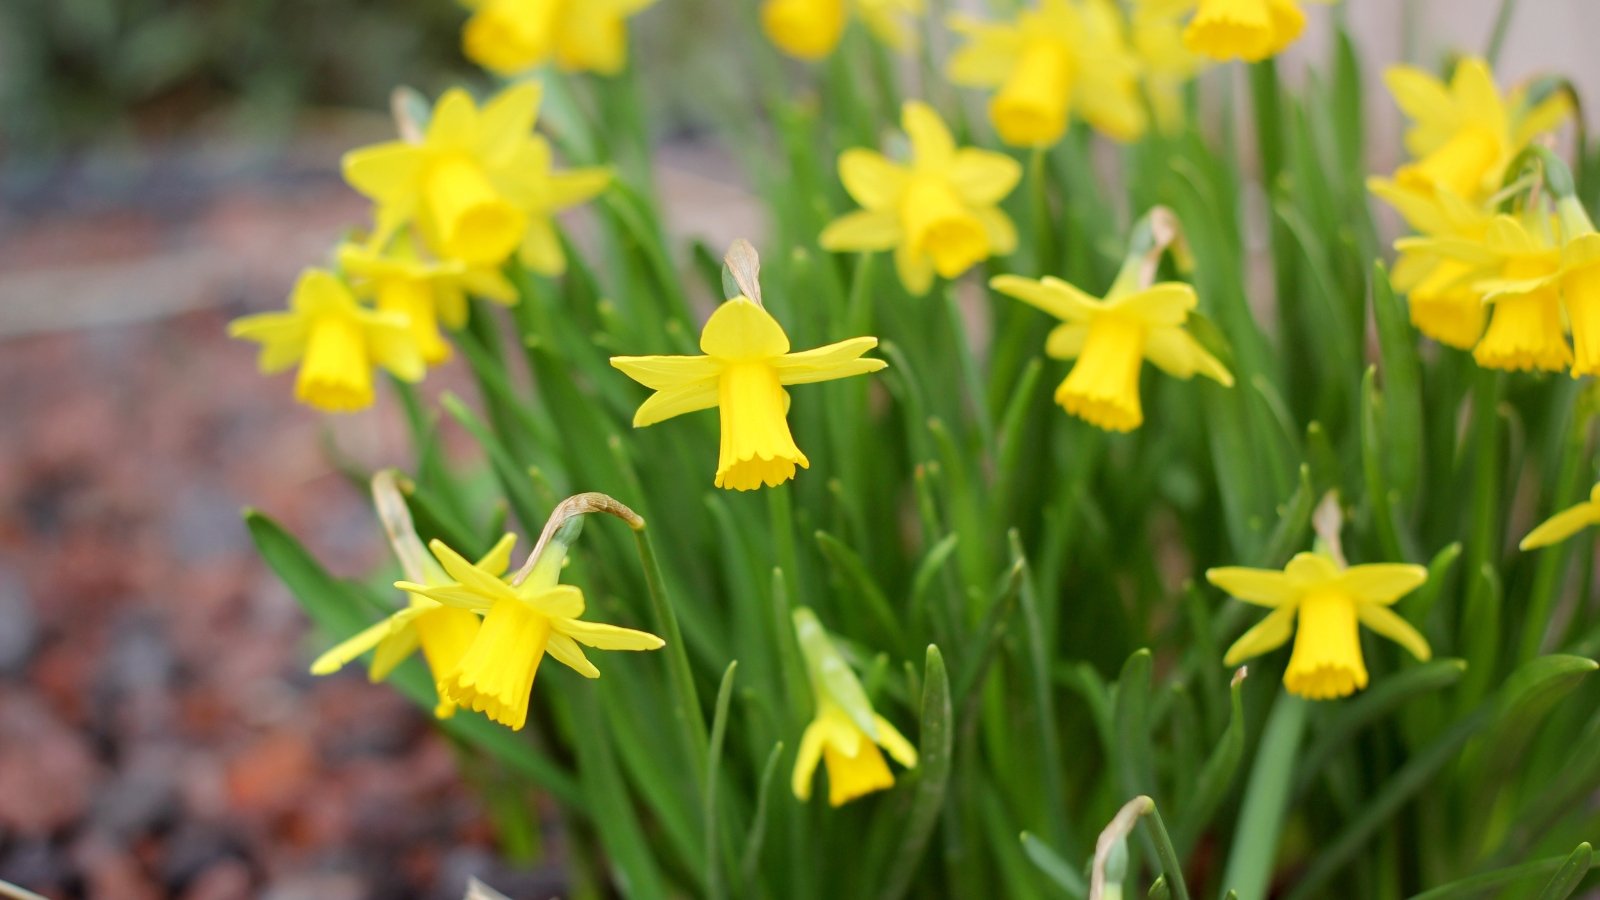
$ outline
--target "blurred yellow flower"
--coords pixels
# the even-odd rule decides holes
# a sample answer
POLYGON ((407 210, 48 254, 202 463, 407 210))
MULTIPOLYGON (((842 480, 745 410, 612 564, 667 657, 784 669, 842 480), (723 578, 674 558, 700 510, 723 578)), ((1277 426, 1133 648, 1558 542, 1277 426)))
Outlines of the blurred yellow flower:
POLYGON ((611 75, 623 70, 627 59, 626 19, 653 4, 656 0, 464 0, 474 11, 462 30, 462 49, 468 58, 499 75, 512 76, 552 60, 559 69, 570 72, 583 71, 611 75))
POLYGON ((610 170, 598 168, 553 172, 550 146, 533 130, 541 95, 539 84, 526 83, 507 88, 480 109, 465 91, 453 88, 439 99, 421 142, 393 141, 346 153, 343 167, 346 181, 376 203, 379 240, 411 223, 435 255, 474 267, 499 265, 514 251, 527 266, 542 274, 558 274, 565 269, 565 257, 551 219, 557 211, 592 198, 609 184, 610 170))
POLYGON ((1448 84, 1421 69, 1399 65, 1386 71, 1385 80, 1398 105, 1413 122, 1405 137, 1407 150, 1417 160, 1399 168, 1394 180, 1404 187, 1442 187, 1472 202, 1481 202, 1499 188, 1506 165, 1536 136, 1554 128, 1571 112, 1570 100, 1559 94, 1531 107, 1520 90, 1503 99, 1487 61, 1469 57, 1459 62, 1448 84))
MULTIPOLYGON (((408 606, 328 650, 314 661, 310 670, 313 675, 333 674, 368 650, 376 650, 368 673, 372 682, 382 681, 419 647, 436 683, 455 667, 476 636, 480 622, 477 612, 445 605, 413 594, 408 606)), ((405 501, 397 489, 394 472, 386 470, 373 477, 373 497, 394 551, 408 579, 432 586, 442 586, 451 580, 428 555, 415 532, 405 501)), ((506 533, 476 565, 498 575, 507 569, 515 536, 506 533)), ((453 717, 456 706, 441 693, 434 714, 439 718, 453 717)))
POLYGON ((1571 328, 1574 357, 1571 376, 1600 375, 1600 235, 1591 230, 1571 238, 1563 245, 1560 288, 1568 322, 1571 328))
POLYGON ((1519 548, 1524 551, 1549 546, 1565 540, 1584 528, 1600 523, 1600 484, 1596 484, 1591 490, 1588 500, 1557 513, 1532 530, 1519 544, 1519 548))
POLYGON ((1293 633, 1295 642, 1283 682, 1290 693, 1315 700, 1345 697, 1369 683, 1358 636, 1360 623, 1399 644, 1421 662, 1430 659, 1431 651, 1425 638, 1390 608, 1396 601, 1425 583, 1428 570, 1415 564, 1381 563, 1342 568, 1327 556, 1317 553, 1298 553, 1282 571, 1236 567, 1212 568, 1205 573, 1209 582, 1243 602, 1271 608, 1273 612, 1233 643, 1223 662, 1230 667, 1280 647, 1293 633))
POLYGON ((258 367, 264 375, 279 372, 299 363, 295 393, 299 401, 329 412, 355 411, 369 406, 374 400, 372 366, 380 366, 404 381, 420 381, 427 366, 411 335, 409 320, 399 314, 374 311, 359 305, 346 284, 326 270, 311 267, 302 273, 291 294, 288 311, 248 315, 229 324, 228 335, 262 344, 258 367))
POLYGON ((1020 11, 1014 22, 986 22, 963 14, 951 17, 950 27, 969 41, 950 58, 947 71, 954 84, 997 89, 989 105, 989 117, 1003 141, 1014 146, 1049 146, 1065 133, 1074 107, 1095 129, 1124 142, 1141 136, 1147 124, 1138 88, 1139 64, 1125 37, 1121 14, 1109 0, 1042 0, 1038 8, 1020 11))
POLYGON ((1195 52, 1220 61, 1235 59, 1256 62, 1281 53, 1300 36, 1306 22, 1298 0, 1198 0, 1196 11, 1184 34, 1185 44, 1195 52))
MULTIPOLYGON (((1394 243, 1399 254, 1390 279, 1395 290, 1408 295, 1409 319, 1419 331, 1442 344, 1464 350, 1471 350, 1481 337, 1488 314, 1481 291, 1474 284, 1479 268, 1472 262, 1451 255, 1451 248, 1481 246, 1494 216, 1493 211, 1467 202, 1447 188, 1437 186, 1405 187, 1390 179, 1370 178, 1367 187, 1376 196, 1388 202, 1422 236, 1401 238, 1394 243)), ((1489 258, 1486 251, 1478 266, 1489 258)))
POLYGON ((346 243, 337 248, 339 266, 356 289, 372 294, 379 310, 406 316, 414 342, 429 365, 443 363, 452 353, 438 328, 440 322, 455 330, 466 325, 468 293, 509 306, 519 299, 514 285, 497 268, 467 265, 458 261, 428 261, 419 257, 409 232, 403 232, 385 248, 346 243))
POLYGON ((1474 351, 1474 358, 1480 366, 1498 369, 1564 371, 1574 360, 1566 339, 1559 287, 1562 270, 1560 249, 1510 215, 1496 216, 1486 232, 1483 247, 1498 264, 1500 278, 1476 282, 1486 302, 1493 303, 1487 330, 1474 351))
POLYGON ((610 364, 655 392, 637 410, 633 424, 641 428, 684 413, 719 407, 721 438, 715 485, 726 489, 749 490, 781 484, 794 476, 797 467, 809 468, 809 461, 796 445, 786 421, 789 398, 784 386, 825 381, 879 371, 887 365, 883 360, 859 358, 877 345, 876 337, 858 337, 803 352, 790 352, 790 343, 780 324, 762 307, 742 294, 722 303, 706 323, 699 340, 704 356, 613 357, 610 364))
POLYGON ((1190 49, 1183 40, 1184 27, 1182 17, 1186 4, 1169 0, 1143 0, 1134 3, 1130 24, 1131 43, 1139 63, 1140 74, 1157 124, 1164 133, 1176 133, 1183 124, 1183 88, 1197 76, 1206 64, 1206 59, 1190 49))
POLYGON ((909 292, 921 296, 931 288, 935 274, 952 279, 982 260, 1011 253, 1017 245, 1016 228, 997 205, 1020 181, 1022 167, 1006 155, 974 148, 958 148, 944 123, 929 105, 912 100, 903 106, 902 124, 910 139, 912 160, 907 164, 894 163, 878 152, 859 148, 847 150, 839 158, 839 174, 847 192, 864 209, 835 219, 819 235, 822 248, 832 251, 875 251, 893 248, 899 277, 909 292))
POLYGON ((769 40, 786 54, 804 60, 819 60, 831 54, 839 42, 852 15, 858 17, 878 40, 894 49, 905 49, 914 43, 915 36, 908 22, 923 12, 923 0, 765 0, 761 9, 762 26, 769 40))
POLYGON ((792 613, 797 640, 801 646, 816 704, 815 716, 802 735, 790 784, 797 800, 809 801, 817 764, 824 763, 828 774, 830 806, 837 807, 867 794, 892 787, 895 781, 884 757, 883 750, 907 769, 917 766, 918 752, 896 728, 873 710, 857 678, 834 647, 811 609, 800 607, 792 613))
POLYGON ((576 587, 557 583, 566 547, 552 542, 521 584, 501 579, 506 563, 497 555, 475 565, 436 539, 428 546, 452 582, 441 584, 395 583, 402 590, 449 607, 484 612, 483 623, 455 665, 438 680, 442 697, 456 705, 484 713, 492 720, 518 731, 525 725, 532 682, 545 653, 589 679, 601 675, 584 654, 579 644, 605 650, 653 650, 664 646, 664 641, 651 633, 580 620, 585 608, 583 593, 576 587))
POLYGON ((1139 374, 1146 359, 1170 375, 1186 380, 1198 373, 1228 387, 1234 383, 1230 372, 1183 329, 1189 314, 1198 304, 1193 288, 1185 283, 1167 282, 1140 289, 1127 268, 1102 301, 1053 276, 1038 280, 1012 275, 997 276, 990 282, 992 288, 1051 314, 1062 321, 1047 338, 1046 351, 1051 357, 1077 361, 1056 391, 1055 400, 1069 412, 1104 430, 1127 432, 1139 427, 1143 421, 1139 390, 1139 374))

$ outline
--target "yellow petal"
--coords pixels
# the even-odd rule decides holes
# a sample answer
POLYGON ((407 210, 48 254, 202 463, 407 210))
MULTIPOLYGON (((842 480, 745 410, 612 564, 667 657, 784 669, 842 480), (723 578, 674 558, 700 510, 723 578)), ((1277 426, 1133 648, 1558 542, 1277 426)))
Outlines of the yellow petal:
POLYGON ((1108 304, 1120 312, 1136 315, 1150 327, 1181 326, 1186 320, 1189 312, 1197 306, 1197 298, 1193 287, 1187 284, 1175 282, 1166 282, 1108 301, 1108 304))
POLYGON ((987 87, 999 85, 1009 76, 1023 50, 1025 39, 1020 29, 1008 25, 985 22, 963 14, 950 16, 949 25, 952 31, 967 38, 969 42, 951 55, 946 67, 948 77, 952 83, 973 87, 987 87))
POLYGON ((1021 179, 1022 166, 1009 156, 994 152, 971 148, 964 148, 955 152, 947 176, 952 186, 965 202, 976 207, 993 206, 1009 195, 1021 179))
POLYGON ((1447 87, 1430 73, 1412 66, 1396 65, 1385 71, 1384 80, 1400 109, 1411 119, 1420 120, 1432 117, 1453 106, 1454 101, 1447 87))
POLYGON ((364 629, 353 636, 341 642, 319 656, 311 665, 310 672, 314 675, 327 675, 339 671, 342 667, 374 647, 390 634, 393 624, 391 619, 385 619, 364 629))
POLYGON ((1519 544, 1519 548, 1525 551, 1552 545, 1568 538, 1585 528, 1600 521, 1600 507, 1591 501, 1579 504, 1557 513, 1532 530, 1519 544))
POLYGON ((573 619, 556 622, 556 629, 583 644, 603 650, 639 651, 659 649, 666 643, 658 636, 645 632, 602 623, 590 622, 573 619))
POLYGON ((819 235, 819 244, 823 249, 833 252, 865 252, 885 250, 892 248, 903 239, 903 230, 898 216, 891 212, 861 210, 844 215, 829 223, 819 235))
POLYGON ((773 367, 778 371, 780 383, 786 385, 818 382, 881 370, 888 364, 881 360, 858 358, 878 345, 878 339, 871 336, 854 338, 806 351, 787 354, 772 361, 773 367))
POLYGON ((477 149, 481 160, 491 166, 507 161, 521 143, 527 140, 534 127, 542 99, 543 89, 541 82, 529 80, 512 85, 498 94, 483 107, 478 127, 481 138, 477 149))
POLYGON ((487 553, 476 562, 475 568, 499 577, 504 574, 509 566, 512 550, 517 540, 516 534, 506 532, 487 553))
POLYGON ((1357 615, 1360 621, 1373 631, 1399 644, 1418 660, 1425 662, 1431 658, 1431 649, 1425 638, 1409 623, 1388 607, 1369 603, 1362 603, 1357 605, 1357 615))
POLYGON ((1235 666, 1246 660, 1272 651, 1283 645, 1292 635, 1297 606, 1286 604, 1275 609, 1238 639, 1225 654, 1224 665, 1235 666))
POLYGON ((934 266, 931 258, 916 249, 907 242, 895 246, 895 262, 897 274, 906 290, 914 296, 925 296, 933 285, 935 274, 934 266))
POLYGON ((347 152, 342 161, 343 178, 352 188, 375 201, 408 210, 414 201, 416 185, 424 163, 424 151, 415 145, 396 140, 347 152))
POLYGON ((292 367, 304 354, 308 332, 306 318, 293 313, 276 312, 245 316, 228 324, 229 337, 253 341, 262 345, 257 366, 262 374, 272 374, 292 367))
POLYGON ((1243 602, 1270 607, 1276 607, 1292 603, 1301 591, 1286 572, 1242 567, 1221 567, 1207 570, 1206 577, 1210 583, 1243 602))
POLYGON ((532 270, 540 275, 555 276, 562 274, 566 268, 566 257, 554 226, 549 220, 541 217, 532 217, 527 220, 518 253, 519 259, 532 270))
POLYGON ((1085 323, 1095 316, 1104 306, 1100 301, 1066 282, 1052 277, 1036 280, 1013 275, 1001 275, 991 280, 990 288, 1020 300, 1064 321, 1085 323))
POLYGON ((435 105, 426 133, 426 144, 433 147, 465 150, 473 148, 478 122, 478 110, 470 95, 463 88, 451 88, 444 93, 435 105))
POLYGON ((859 205, 868 210, 890 210, 899 200, 909 182, 909 172, 874 150, 856 148, 846 150, 839 156, 838 169, 841 180, 847 192, 859 205))
POLYGON ((615 178, 611 169, 602 167, 593 167, 553 173, 546 179, 542 200, 542 208, 548 211, 556 211, 586 202, 604 191, 615 178))
POLYGON ((476 567, 456 551, 437 538, 429 542, 430 550, 451 578, 455 579, 463 587, 491 599, 509 597, 513 594, 511 588, 498 577, 476 567))
POLYGON ((1393 563, 1354 565, 1342 572, 1337 581, 1338 588, 1346 592, 1358 601, 1386 606, 1392 604, 1427 581, 1427 568, 1417 565, 1393 563))
POLYGON ((880 716, 874 714, 873 719, 878 735, 878 743, 894 759, 906 768, 913 768, 917 765, 918 755, 914 746, 890 723, 880 716))
POLYGON ((1146 336, 1145 357, 1165 372, 1178 378, 1187 379, 1198 373, 1230 388, 1234 383, 1233 376, 1222 363, 1213 356, 1191 335, 1179 328, 1154 328, 1146 336))
POLYGON ((558 632, 553 632, 548 639, 546 650, 550 656, 587 678, 600 678, 600 672, 586 657, 581 648, 572 638, 558 632))
POLYGON ((1070 360, 1081 355, 1089 333, 1089 328, 1086 324, 1064 323, 1052 329, 1046 340, 1045 353, 1052 358, 1070 360))
POLYGON ((723 366, 710 356, 641 356, 637 357, 611 357, 610 364, 641 384, 655 390, 661 390, 684 387, 718 376, 723 366))
POLYGON ((375 683, 384 680, 401 663, 411 656, 419 646, 420 636, 415 627, 409 624, 401 626, 397 623, 397 627, 377 645, 369 672, 369 680, 375 683))
POLYGON ((705 325, 700 338, 700 348, 709 356, 731 361, 748 361, 766 359, 786 354, 790 348, 789 342, 782 328, 765 309, 742 295, 727 301, 717 308, 705 325))
POLYGON ((1309 590, 1324 587, 1338 578, 1341 570, 1328 556, 1313 552, 1296 553, 1285 568, 1285 574, 1302 590, 1309 590))
POLYGON ((932 107, 922 101, 906 101, 902 111, 902 125, 911 143, 916 166, 941 169, 949 165, 956 148, 953 138, 944 122, 932 107))
POLYGON ((559 584, 526 598, 526 602, 545 616, 557 619, 575 618, 584 612, 585 602, 581 589, 575 586, 559 584))
POLYGON ((455 608, 473 610, 487 609, 495 599, 467 589, 460 584, 430 585, 404 581, 398 581, 393 584, 396 588, 443 605, 455 608))
POLYGON ((803 802, 810 800, 811 788, 817 766, 821 761, 826 732, 826 727, 820 719, 810 723, 803 733, 797 752, 795 764, 791 777, 791 790, 795 797, 803 802))
POLYGON ((976 208, 973 212, 981 224, 989 244, 989 255, 997 257, 1010 255, 1018 245, 1018 234, 1015 226, 1006 214, 996 206, 976 208))
POLYGON ((698 382, 659 390, 644 401, 637 410, 632 423, 634 427, 646 427, 682 414, 712 408, 718 404, 719 381, 713 377, 698 382))

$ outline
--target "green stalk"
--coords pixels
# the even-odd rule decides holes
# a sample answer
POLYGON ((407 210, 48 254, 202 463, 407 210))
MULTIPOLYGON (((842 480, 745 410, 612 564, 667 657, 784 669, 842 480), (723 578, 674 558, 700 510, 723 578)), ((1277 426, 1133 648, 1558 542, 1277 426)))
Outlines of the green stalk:
POLYGON ((1306 700, 1284 693, 1279 695, 1268 718, 1256 759, 1251 770, 1222 883, 1222 887, 1236 891, 1239 900, 1265 900, 1291 795, 1290 787, 1310 705, 1306 700))
POLYGON ((1491 67, 1497 63, 1508 35, 1517 5, 1517 0, 1502 0, 1493 28, 1485 57, 1491 67))
POLYGON ((660 567, 645 527, 641 526, 634 531, 638 550, 645 575, 657 628, 663 632, 670 685, 673 694, 672 711, 697 785, 704 791, 706 781, 709 743, 704 724, 702 710, 693 679, 693 673, 677 619, 665 587, 660 567))

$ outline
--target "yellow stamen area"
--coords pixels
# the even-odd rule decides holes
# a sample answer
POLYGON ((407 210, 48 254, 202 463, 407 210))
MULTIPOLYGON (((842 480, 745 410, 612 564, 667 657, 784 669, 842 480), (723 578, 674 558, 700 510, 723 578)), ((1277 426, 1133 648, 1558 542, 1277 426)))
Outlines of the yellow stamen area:
POLYGON ((1106 430, 1124 432, 1137 428, 1142 422, 1139 383, 1145 337, 1144 326, 1134 318, 1112 312, 1097 315, 1090 325, 1081 353, 1070 373, 1057 389, 1054 399, 1070 413, 1106 430))
POLYGON ((492 0, 478 9, 464 26, 462 34, 463 51, 468 58, 499 74, 510 75, 530 68, 549 56, 551 51, 559 0, 492 0))
POLYGON ((434 291, 428 280, 419 278, 393 277, 383 279, 376 289, 376 305, 380 311, 400 313, 406 317, 412 339, 427 365, 436 365, 447 361, 451 355, 451 347, 443 338, 439 329, 434 291))
POLYGON ((1423 334, 1445 345, 1465 350, 1471 350, 1482 335, 1488 312, 1480 298, 1469 289, 1456 284, 1469 270, 1468 265, 1452 260, 1443 260, 1412 290, 1409 297, 1410 321, 1423 334))
POLYGON ((770 40, 787 54, 804 60, 818 60, 830 54, 839 41, 845 26, 847 15, 844 0, 768 0, 761 13, 763 27, 770 40))
POLYGON ((1587 265, 1568 272, 1562 280, 1562 292, 1571 329, 1575 357, 1571 372, 1574 377, 1600 374, 1600 265, 1587 265))
POLYGON ((519 600, 502 599, 491 607, 471 645, 455 668, 438 683, 443 697, 454 704, 484 713, 492 720, 519 731, 525 724, 531 688, 551 632, 550 619, 519 600))
POLYGON ((521 242, 526 226, 526 215, 497 193, 477 164, 464 156, 449 156, 434 163, 427 172, 424 193, 439 245, 440 255, 472 264, 493 265, 504 260, 521 242))
POLYGON ((346 412, 362 409, 372 404, 374 397, 371 370, 365 338, 358 323, 350 317, 339 315, 325 315, 315 319, 311 325, 304 357, 297 376, 296 397, 303 402, 328 412, 346 412))
POLYGON ((1402 167, 1396 172, 1395 181, 1402 188, 1424 190, 1442 187, 1462 197, 1471 198, 1482 193, 1485 178, 1491 175, 1500 156, 1500 144, 1492 130, 1479 124, 1462 128, 1449 141, 1417 162, 1402 167))
POLYGON ((1361 651, 1355 600, 1338 591, 1318 591, 1307 594, 1301 601, 1298 612, 1299 621, 1292 653, 1284 678, 1284 684, 1289 692, 1312 700, 1321 700, 1345 697, 1367 686, 1368 677, 1361 651))
POLYGON ((720 454, 715 480, 716 486, 736 490, 755 490, 764 484, 772 488, 794 477, 796 467, 809 468, 808 460, 795 443, 786 421, 787 397, 775 369, 764 361, 730 363, 723 371, 719 381, 719 409, 721 428, 720 454))
POLYGON ((1572 355, 1564 337, 1559 296, 1552 286, 1519 295, 1502 297, 1494 302, 1488 329, 1474 351, 1474 358, 1481 367, 1509 370, 1564 370, 1572 363, 1572 355))
POLYGON ((988 256, 990 248, 987 233, 982 223, 960 199, 949 185, 939 178, 924 176, 914 180, 902 202, 902 217, 905 230, 911 245, 915 251, 930 258, 936 271, 944 278, 954 278, 988 256))
POLYGON ((893 787, 894 779, 881 750, 869 737, 862 735, 857 744, 857 751, 854 756, 848 756, 838 750, 831 742, 823 746, 823 757, 829 780, 829 801, 831 806, 837 807, 866 794, 893 787))
MULTIPOLYGON (((418 616, 414 622, 423 654, 436 683, 453 671, 472 644, 479 630, 480 620, 476 614, 468 610, 449 607, 441 607, 418 616)), ((441 696, 435 710, 436 718, 450 718, 454 713, 456 705, 441 696)))
POLYGON ((1037 39, 1028 43, 1009 76, 991 101, 989 109, 991 119, 1001 137, 1006 143, 1018 146, 1038 146, 1053 143, 1064 133, 1068 122, 1068 112, 1073 84, 1073 68, 1069 48, 1059 40, 1037 39))

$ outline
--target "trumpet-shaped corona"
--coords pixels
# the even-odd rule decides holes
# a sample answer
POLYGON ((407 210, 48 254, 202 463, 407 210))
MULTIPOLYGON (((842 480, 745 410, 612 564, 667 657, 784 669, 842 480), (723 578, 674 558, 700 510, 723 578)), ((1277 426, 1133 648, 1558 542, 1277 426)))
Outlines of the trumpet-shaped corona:
POLYGON ((550 61, 565 72, 583 71, 611 75, 621 72, 627 61, 626 19, 653 4, 656 0, 475 0, 466 4, 475 10, 462 29, 462 46, 466 57, 500 75, 513 76, 550 61))
POLYGON ((1571 238, 1563 247, 1560 290, 1572 336, 1574 361, 1571 372, 1573 377, 1600 374, 1600 233, 1589 231, 1571 238))
POLYGON ((910 138, 912 159, 906 164, 895 163, 873 150, 850 149, 839 156, 839 174, 848 194, 863 208, 832 221, 819 236, 823 248, 832 251, 873 251, 894 249, 897 272, 908 291, 919 296, 930 290, 936 275, 952 279, 988 257, 1012 253, 1018 241, 1014 225, 997 206, 1021 179, 1021 166, 1005 155, 972 148, 958 148, 942 120, 925 104, 911 100, 903 107, 902 124, 910 138))
POLYGON ((420 381, 425 371, 425 361, 411 334, 409 319, 395 313, 370 310, 358 304, 350 289, 331 272, 310 268, 303 273, 292 292, 289 311, 254 315, 236 320, 229 325, 229 335, 262 344, 259 367, 265 375, 299 364, 295 393, 299 401, 328 412, 348 412, 368 407, 374 400, 372 366, 380 366, 405 381, 420 381))
POLYGON ((1057 278, 1037 280, 1008 275, 992 279, 991 288, 1049 313, 1063 322, 1048 337, 1045 351, 1055 358, 1075 360, 1074 366, 1057 390, 1054 398, 1067 412, 1103 429, 1125 433, 1139 427, 1143 421, 1138 380, 1145 359, 1171 375, 1186 380, 1199 373, 1227 387, 1234 383, 1229 371, 1183 328, 1198 301, 1191 286, 1177 282, 1161 283, 1139 291, 1121 277, 1104 300, 1096 298, 1057 278))
POLYGON ((905 49, 914 42, 914 33, 909 26, 910 20, 923 12, 924 0, 765 0, 761 8, 762 27, 769 40, 784 53, 801 60, 815 61, 829 56, 837 46, 853 16, 858 18, 879 41, 894 49, 905 49))
POLYGON ((1562 269, 1560 250, 1546 243, 1537 230, 1525 227, 1516 217, 1500 216, 1491 224, 1483 245, 1498 263, 1500 278, 1480 281, 1478 286, 1493 305, 1487 330, 1474 351, 1474 358, 1481 367, 1513 370, 1565 371, 1574 361, 1565 335, 1559 286, 1562 269))
POLYGON ((1427 581, 1427 569, 1417 565, 1385 563, 1342 567, 1321 553, 1300 553, 1281 571, 1234 567, 1214 568, 1205 573, 1210 582, 1243 602, 1271 608, 1268 616, 1238 639, 1225 655, 1224 664, 1231 666, 1278 648, 1293 636, 1295 641, 1283 682, 1290 693, 1315 700, 1339 699, 1366 687, 1369 679, 1359 641, 1360 624, 1398 643, 1421 662, 1432 655, 1425 638, 1391 609, 1392 604, 1427 581))
POLYGON ((1304 29, 1306 19, 1296 0, 1198 0, 1197 9, 1184 34, 1185 43, 1193 51, 1217 60, 1259 61, 1280 53, 1296 40, 1304 29))
POLYGON ((809 468, 809 461, 794 441, 787 422, 788 385, 824 381, 878 371, 887 365, 883 361, 859 358, 878 343, 876 337, 857 338, 794 354, 780 325, 759 304, 741 295, 722 304, 706 323, 699 342, 704 356, 613 357, 610 364, 654 391, 635 414, 634 425, 641 428, 680 414, 717 406, 722 430, 715 483, 718 487, 743 491, 781 484, 793 477, 797 468, 809 468))

